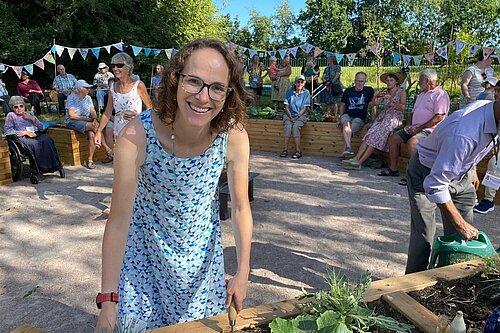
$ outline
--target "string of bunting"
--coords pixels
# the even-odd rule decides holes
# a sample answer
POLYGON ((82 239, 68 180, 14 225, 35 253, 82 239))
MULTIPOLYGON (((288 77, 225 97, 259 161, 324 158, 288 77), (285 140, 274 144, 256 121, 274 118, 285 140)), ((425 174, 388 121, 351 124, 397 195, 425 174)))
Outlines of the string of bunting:
MULTIPOLYGON (((367 57, 367 50, 378 56, 384 49, 381 44, 375 43, 357 52, 345 54, 326 51, 317 46, 307 43, 297 46, 277 50, 267 51, 261 51, 238 45, 232 42, 228 42, 227 46, 234 52, 241 54, 247 53, 251 57, 260 52, 264 52, 271 57, 277 57, 278 55, 282 58, 289 54, 296 58, 299 49, 308 54, 312 53, 316 58, 324 53, 327 57, 334 56, 339 64, 345 56, 351 67, 358 55, 362 58, 367 57)), ((86 48, 76 48, 53 44, 52 48, 40 59, 31 64, 20 66, 9 65, 0 63, 0 72, 4 72, 11 68, 17 75, 20 78, 23 68, 33 75, 34 65, 43 70, 45 69, 44 60, 52 64, 56 64, 55 55, 61 57, 65 50, 72 61, 77 51, 85 61, 89 53, 99 59, 101 49, 105 49, 109 55, 112 47, 122 52, 125 44, 121 42, 98 47, 86 48)), ((412 61, 415 66, 419 67, 423 58, 432 64, 435 62, 435 54, 448 61, 449 47, 455 45, 455 52, 458 56, 468 46, 470 58, 474 56, 481 46, 464 42, 457 38, 440 47, 434 52, 430 52, 425 54, 415 55, 403 54, 386 49, 385 51, 392 52, 393 60, 393 64, 396 65, 402 60, 404 67, 408 67, 412 61)), ((164 51, 169 60, 178 50, 172 48, 167 49, 155 48, 149 48, 132 45, 130 45, 134 56, 138 56, 142 51, 148 58, 151 54, 157 57, 164 51)), ((486 58, 495 52, 495 48, 491 47, 487 47, 482 49, 484 57, 486 58)))

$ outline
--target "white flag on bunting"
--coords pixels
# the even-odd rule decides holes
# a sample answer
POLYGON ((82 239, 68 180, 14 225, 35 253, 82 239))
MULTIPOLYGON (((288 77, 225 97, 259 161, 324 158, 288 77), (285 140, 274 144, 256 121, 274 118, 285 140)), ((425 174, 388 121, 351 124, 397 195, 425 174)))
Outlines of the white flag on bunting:
POLYGON ((57 55, 60 57, 62 56, 62 52, 63 53, 65 48, 64 47, 59 45, 55 45, 57 55))
POLYGON ((403 54, 403 64, 405 68, 409 66, 412 59, 412 56, 403 54))
POLYGON ((455 41, 455 46, 456 46, 455 50, 457 55, 461 53, 465 48, 467 45, 468 44, 464 42, 457 38, 455 41))
POLYGON ((83 59, 85 60, 88 54, 89 49, 87 48, 80 48, 78 49, 83 59))
POLYGON ((75 54, 77 50, 76 48, 72 48, 68 47, 67 50, 71 60, 73 60, 74 54, 75 54))

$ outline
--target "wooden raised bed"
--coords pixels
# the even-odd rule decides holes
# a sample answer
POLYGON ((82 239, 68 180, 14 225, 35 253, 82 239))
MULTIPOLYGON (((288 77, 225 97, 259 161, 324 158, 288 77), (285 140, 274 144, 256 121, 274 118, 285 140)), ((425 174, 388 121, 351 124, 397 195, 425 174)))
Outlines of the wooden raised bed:
MULTIPOLYGON (((366 302, 370 302, 383 298, 394 308, 401 312, 419 328, 424 332, 435 333, 437 317, 431 312, 405 293, 409 292, 424 289, 437 283, 439 279, 454 280, 473 275, 481 271, 483 266, 482 260, 479 259, 416 273, 374 281, 363 297, 366 302)), ((239 330, 271 322, 274 318, 281 317, 286 318, 300 314, 295 305, 308 300, 300 301, 293 299, 275 303, 242 310, 238 317, 235 330, 239 330)), ((154 330, 155 333, 179 333, 183 332, 198 333, 214 333, 227 332, 229 328, 227 314, 216 316, 196 321, 174 325, 154 330)))
MULTIPOLYGON (((62 163, 67 166, 82 165, 88 158, 88 150, 89 144, 87 136, 70 129, 62 128, 49 128, 48 133, 54 141, 62 163)), ((103 160, 107 157, 104 147, 95 150, 94 157, 94 161, 103 160)))
POLYGON ((5 185, 13 182, 11 171, 11 166, 10 162, 9 149, 8 144, 6 140, 2 140, 4 141, 0 141, 0 185, 5 185))

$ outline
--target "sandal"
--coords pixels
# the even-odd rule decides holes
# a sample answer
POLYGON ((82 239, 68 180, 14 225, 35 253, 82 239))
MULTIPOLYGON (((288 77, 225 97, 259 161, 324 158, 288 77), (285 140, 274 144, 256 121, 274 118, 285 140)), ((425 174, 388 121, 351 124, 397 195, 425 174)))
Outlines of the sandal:
POLYGON ((279 156, 283 158, 288 156, 288 151, 284 150, 279 156))
POLYGON ((407 186, 407 180, 406 178, 402 178, 398 183, 398 184, 403 186, 407 186))
POLYGON ((89 160, 85 162, 85 166, 89 169, 95 169, 96 166, 93 160, 89 160))
POLYGON ((391 170, 389 167, 387 170, 383 170, 383 171, 377 174, 378 176, 387 177, 399 177, 399 171, 397 170, 391 170))
POLYGON ((302 153, 300 152, 295 152, 295 153, 292 157, 292 159, 300 159, 302 157, 302 153))

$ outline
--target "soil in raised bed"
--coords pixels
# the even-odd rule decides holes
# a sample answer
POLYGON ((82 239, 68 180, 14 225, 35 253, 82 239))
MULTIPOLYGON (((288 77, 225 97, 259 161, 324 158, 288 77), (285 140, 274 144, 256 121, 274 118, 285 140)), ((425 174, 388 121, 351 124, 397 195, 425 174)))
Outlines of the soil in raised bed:
MULTIPOLYGON (((500 305, 500 299, 493 300, 489 299, 480 294, 480 290, 489 285, 480 277, 480 273, 466 278, 451 281, 443 280, 438 280, 437 284, 419 291, 409 293, 409 295, 437 315, 444 314, 448 316, 451 321, 459 309, 463 312, 465 321, 468 328, 474 327, 482 329, 486 320, 495 308, 500 305)), ((402 323, 410 324, 410 321, 382 300, 367 303, 369 307, 375 310, 376 314, 391 317, 402 323)), ((242 332, 261 333, 271 333, 268 324, 245 330, 242 332)), ((374 329, 373 333, 385 333, 388 331, 374 329)), ((416 328, 411 332, 418 333, 423 332, 416 328)))

